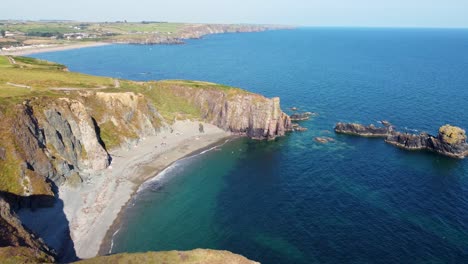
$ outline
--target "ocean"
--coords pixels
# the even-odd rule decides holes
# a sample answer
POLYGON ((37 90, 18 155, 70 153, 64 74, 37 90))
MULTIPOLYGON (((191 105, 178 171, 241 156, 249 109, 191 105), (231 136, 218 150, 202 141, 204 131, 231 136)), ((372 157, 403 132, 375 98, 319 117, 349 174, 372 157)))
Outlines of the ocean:
POLYGON ((179 161, 164 171, 159 178, 145 184, 124 211, 118 229, 113 238, 112 253, 201 248, 225 249, 265 263, 468 263, 468 160, 456 160, 426 152, 405 151, 386 144, 382 139, 371 139, 335 134, 332 129, 337 122, 376 123, 381 120, 389 120, 400 130, 415 133, 423 131, 435 134, 441 125, 450 124, 468 129, 468 30, 448 29, 403 29, 301 28, 294 30, 285 30, 254 33, 212 35, 200 40, 190 40, 184 45, 116 45, 37 54, 32 56, 66 64, 71 71, 136 80, 185 79, 209 81, 240 87, 269 97, 280 96, 283 111, 290 113, 290 106, 319 115, 301 123, 309 131, 293 133, 272 142, 237 139, 224 143, 218 151, 211 151, 179 161), (324 145, 313 141, 316 136, 334 137, 335 141, 324 145))

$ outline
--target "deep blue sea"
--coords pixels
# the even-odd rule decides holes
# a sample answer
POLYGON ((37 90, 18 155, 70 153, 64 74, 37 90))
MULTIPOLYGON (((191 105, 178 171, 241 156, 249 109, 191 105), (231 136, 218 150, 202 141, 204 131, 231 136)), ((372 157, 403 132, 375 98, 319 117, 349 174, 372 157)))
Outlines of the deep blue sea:
POLYGON ((273 142, 263 142, 241 139, 225 143, 219 151, 212 151, 179 161, 162 173, 160 179, 146 184, 125 211, 118 231, 114 236, 112 252, 208 248, 228 250, 267 264, 272 263, 468 263, 468 160, 456 160, 425 152, 409 152, 387 145, 380 139, 371 139, 333 134, 333 126, 338 121, 369 123, 384 119, 389 120, 401 130, 417 133, 424 130, 435 134, 440 126, 448 123, 468 129, 468 30, 432 29, 369 29, 316 28, 256 33, 214 35, 200 40, 189 40, 186 45, 168 45, 146 46, 117 45, 39 54, 34 56, 66 64, 72 71, 137 80, 190 79, 215 82, 236 86, 271 97, 280 95, 283 109, 295 106, 304 111, 318 112, 319 116, 302 123, 309 131, 289 135, 273 142), (315 136, 332 136, 336 142, 320 144, 314 141, 315 136))

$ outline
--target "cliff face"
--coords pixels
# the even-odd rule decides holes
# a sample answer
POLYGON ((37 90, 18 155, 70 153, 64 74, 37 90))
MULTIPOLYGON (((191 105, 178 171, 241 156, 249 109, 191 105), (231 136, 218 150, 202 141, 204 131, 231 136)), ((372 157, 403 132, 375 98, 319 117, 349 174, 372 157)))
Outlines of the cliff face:
MULTIPOLYGON (((80 182, 83 172, 106 169, 112 160, 107 150, 120 146, 130 146, 136 143, 139 139, 156 134, 162 128, 168 126, 168 120, 160 114, 159 108, 165 108, 158 103, 153 101, 150 95, 132 92, 110 93, 77 91, 62 97, 35 97, 9 107, 0 107, 0 112, 6 125, 0 128, 0 190, 21 196, 42 195, 53 196, 53 185, 59 186, 64 183, 75 184, 80 182)), ((290 118, 281 111, 279 98, 270 99, 238 89, 212 87, 212 84, 196 88, 192 83, 188 85, 175 82, 162 87, 166 97, 175 98, 171 106, 179 104, 181 108, 190 106, 191 118, 196 118, 213 124, 227 131, 257 139, 273 139, 284 134, 292 128, 290 118)), ((186 119, 186 115, 170 110, 177 113, 173 118, 186 119)), ((162 97, 157 93, 156 98, 162 97)))
POLYGON ((277 97, 269 99, 259 95, 243 92, 239 92, 227 93, 219 90, 211 89, 187 89, 186 87, 177 85, 171 85, 170 87, 177 96, 184 98, 194 104, 200 112, 201 118, 223 129, 237 134, 246 135, 251 138, 258 139, 274 139, 279 136, 283 136, 288 131, 292 131, 292 124, 289 116, 282 112, 280 105, 280 99, 277 97))
POLYGON ((348 123, 338 123, 335 127, 335 132, 339 133, 370 137, 384 137, 386 142, 398 147, 410 150, 428 150, 447 156, 457 158, 463 158, 468 155, 468 145, 466 142, 466 135, 464 130, 458 127, 447 125, 441 127, 437 136, 433 136, 424 132, 419 135, 399 132, 394 130, 394 128, 390 123, 383 121, 384 127, 375 127, 374 125, 364 126, 360 124, 348 123))

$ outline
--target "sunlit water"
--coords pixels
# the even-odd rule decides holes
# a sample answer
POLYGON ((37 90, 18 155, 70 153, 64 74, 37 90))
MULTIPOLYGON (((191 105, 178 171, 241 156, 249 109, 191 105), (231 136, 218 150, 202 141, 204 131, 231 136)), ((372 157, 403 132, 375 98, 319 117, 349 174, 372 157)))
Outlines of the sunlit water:
POLYGON ((400 29, 299 29, 299 30, 211 36, 182 45, 139 46, 117 45, 34 55, 38 57, 64 63, 73 71, 138 80, 171 79, 192 79, 216 82, 240 87, 269 96, 281 96, 283 109, 293 106, 319 113, 318 118, 302 123, 309 131, 290 135, 273 142, 260 142, 242 139, 229 142, 215 150, 179 162, 164 172, 162 178, 145 185, 125 211, 119 230, 114 237, 112 252, 205 248, 226 249, 264 263, 461 263, 468 262, 468 161, 451 159, 424 152, 407 152, 385 144, 382 140, 336 135, 331 131, 337 121, 353 121, 369 123, 384 119, 391 121, 401 130, 436 133, 439 126, 448 123, 468 128, 468 30, 400 29), (313 140, 315 136, 331 136, 337 141, 321 145, 313 140))

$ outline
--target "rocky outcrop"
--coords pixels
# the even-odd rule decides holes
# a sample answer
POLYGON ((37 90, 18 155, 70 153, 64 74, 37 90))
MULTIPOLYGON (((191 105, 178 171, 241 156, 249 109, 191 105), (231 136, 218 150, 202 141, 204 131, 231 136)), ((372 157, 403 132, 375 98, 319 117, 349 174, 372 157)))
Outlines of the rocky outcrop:
MULTIPOLYGON (((50 249, 45 244, 42 240, 38 238, 23 227, 17 216, 11 211, 10 206, 1 196, 0 198, 0 262, 7 261, 11 256, 11 260, 17 260, 10 263, 19 263, 20 257, 24 257, 27 260, 36 260, 29 263, 48 262, 54 262, 54 255, 50 249)), ((26 263, 25 261, 20 263, 26 263)))
POLYGON ((437 137, 424 132, 419 135, 395 131, 393 126, 387 122, 382 122, 385 127, 376 127, 373 125, 365 126, 358 124, 338 123, 335 128, 335 132, 370 137, 384 137, 386 142, 401 148, 411 150, 427 150, 451 157, 456 158, 463 158, 468 156, 468 145, 466 142, 466 134, 464 129, 449 125, 445 125, 440 128, 437 137))
POLYGON ((368 137, 385 137, 391 133, 395 128, 386 121, 381 122, 385 125, 382 127, 377 127, 372 124, 368 126, 363 125, 355 123, 337 123, 334 129, 337 133, 347 134, 368 137))
POLYGON ((225 130, 236 134, 245 135, 254 139, 274 139, 279 136, 283 136, 288 131, 292 131, 292 125, 289 116, 283 112, 280 107, 280 99, 277 97, 269 99, 259 95, 250 93, 243 91, 233 91, 230 93, 217 89, 187 89, 186 87, 178 85, 171 85, 170 88, 177 96, 184 98, 196 106, 200 113, 201 118, 225 130))
POLYGON ((300 121, 309 120, 312 115, 312 113, 310 112, 307 112, 303 113, 295 113, 290 116, 291 120, 294 121, 300 121))
POLYGON ((171 251, 153 252, 126 254, 128 253, 106 256, 102 256, 77 262, 75 263, 86 264, 101 264, 138 263, 156 263, 179 264, 193 264, 197 263, 212 264, 258 264, 260 263, 248 259, 240 255, 235 254, 228 251, 204 249, 194 249, 196 250, 184 251, 171 251))

